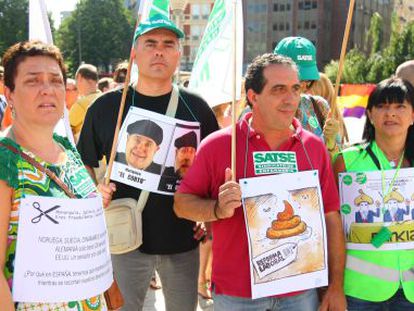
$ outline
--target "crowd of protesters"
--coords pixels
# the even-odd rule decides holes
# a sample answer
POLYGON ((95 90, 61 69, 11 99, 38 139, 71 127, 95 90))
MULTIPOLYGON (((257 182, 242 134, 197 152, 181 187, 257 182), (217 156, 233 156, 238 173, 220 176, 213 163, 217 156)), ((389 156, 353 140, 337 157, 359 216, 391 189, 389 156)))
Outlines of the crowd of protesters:
MULTIPOLYGON (((157 15, 138 25, 131 54, 139 72, 138 81, 125 86, 128 63, 120 63, 112 78, 99 78, 97 68, 91 64, 81 64, 73 79, 67 78, 63 59, 57 47, 36 41, 21 42, 10 47, 2 57, 0 72, 0 119, 3 131, 0 137, 0 266, 3 272, 0 278, 0 310, 109 310, 103 294, 74 301, 65 301, 58 297, 53 301, 13 301, 15 246, 19 239, 19 211, 25 208, 24 198, 29 195, 70 199, 75 209, 77 199, 101 195, 104 209, 125 198, 142 205, 142 244, 136 249, 111 256, 114 277, 125 300, 121 310, 130 311, 142 310, 148 289, 162 289, 167 311, 196 310, 198 304, 221 311, 236 310, 342 311, 347 310, 414 310, 414 249, 362 250, 348 249, 341 219, 338 179, 339 173, 394 170, 394 181, 401 169, 414 167, 414 60, 399 65, 395 76, 377 84, 368 101, 363 140, 355 146, 346 146, 344 122, 337 108, 332 84, 317 68, 315 45, 304 37, 290 37, 282 39, 273 52, 257 56, 248 66, 244 79, 244 95, 237 108, 236 141, 236 171, 231 171, 231 104, 226 102, 213 108, 198 95, 183 87, 175 88, 173 81, 181 56, 180 41, 185 35, 172 21, 162 15, 157 15), (325 290, 311 288, 252 300, 249 245, 242 205, 242 192, 239 179, 258 176, 253 155, 259 152, 294 153, 297 171, 317 170, 326 227, 329 281, 325 290), (122 123, 135 107, 153 114, 164 115, 179 121, 198 122, 200 139, 191 132, 175 140, 176 167, 169 167, 178 180, 175 194, 148 192, 118 181, 102 182, 106 164, 111 157, 118 114, 124 90, 126 97, 122 123), (64 114, 65 106, 69 111, 70 127, 76 140, 76 147, 66 138, 54 134, 54 128, 64 114), (184 165, 177 164, 181 153, 184 165), (48 175, 51 170, 60 182, 48 175), (60 183, 66 184, 72 195, 60 183)), ((164 138, 162 130, 151 120, 140 120, 127 126, 127 143, 123 163, 144 172, 150 172, 156 167, 160 176, 162 167, 152 161, 164 138)), ((414 220, 414 209, 408 200, 407 211, 383 210, 385 222, 414 220)), ((394 189, 391 185, 383 196, 392 198, 394 189)))

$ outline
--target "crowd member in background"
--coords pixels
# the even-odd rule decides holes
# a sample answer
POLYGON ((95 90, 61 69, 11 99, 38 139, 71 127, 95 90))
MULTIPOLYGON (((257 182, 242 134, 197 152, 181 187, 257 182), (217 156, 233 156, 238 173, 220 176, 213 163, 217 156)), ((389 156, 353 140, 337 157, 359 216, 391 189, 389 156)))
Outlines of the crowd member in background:
MULTIPOLYGON (((392 78, 379 83, 369 97, 366 112, 367 117, 363 136, 365 143, 343 150, 339 155, 334 164, 334 170, 336 174, 343 172, 381 171, 394 169, 397 175, 400 167, 414 167, 414 88, 407 81, 396 78, 392 78)), ((344 280, 344 291, 347 297, 349 311, 378 310, 414 310, 414 250, 347 250, 347 256, 344 280)), ((367 235, 371 235, 371 227, 367 226, 367 235)), ((382 197, 386 197, 387 193, 382 193, 382 197)), ((393 189, 387 189, 389 194, 393 189)))
POLYGON ((112 89, 113 81, 113 79, 108 77, 103 77, 105 78, 101 78, 98 82, 98 88, 103 94, 111 89, 112 89))
POLYGON ((401 64, 397 67, 395 75, 400 78, 405 80, 409 82, 414 86, 414 60, 410 60, 401 64))
POLYGON ((0 68, 0 125, 2 122, 3 116, 7 106, 7 103, 5 98, 3 94, 4 94, 4 69, 1 65, 0 68))
POLYGON ((323 98, 330 104, 334 101, 335 95, 335 90, 333 84, 325 74, 320 72, 319 74, 320 78, 319 80, 315 80, 310 87, 308 91, 309 94, 319 96, 323 98))
MULTIPOLYGON (((0 275, 0 311, 22 310, 41 311, 45 310, 66 311, 83 311, 92 310, 86 306, 93 306, 93 310, 107 310, 103 293, 83 301, 64 302, 56 296, 56 303, 32 302, 13 302, 11 292, 13 284, 14 264, 18 238, 19 210, 23 199, 27 194, 46 197, 67 198, 66 194, 57 183, 22 156, 24 154, 50 170, 65 183, 78 198, 85 198, 96 194, 97 190, 81 161, 79 154, 67 139, 53 134, 55 126, 62 116, 65 103, 65 80, 66 72, 61 54, 57 47, 37 41, 16 43, 6 51, 2 61, 5 68, 5 94, 14 116, 13 124, 0 139, 0 209, 0 267, 3 271, 0 275)), ((99 186, 102 193, 105 205, 109 203, 113 186, 99 186)), ((34 256, 32 260, 40 260, 39 256, 34 256)), ((73 208, 77 207, 75 202, 73 208)))
POLYGON ((69 111, 70 109, 77 100, 78 98, 78 93, 75 80, 70 78, 67 78, 66 81, 66 106, 69 111))
POLYGON ((124 82, 125 82, 127 73, 128 66, 128 62, 124 61, 125 62, 122 62, 117 65, 113 75, 113 84, 112 88, 121 87, 122 87, 124 82))
POLYGON ((101 94, 97 87, 98 75, 97 68, 90 64, 82 64, 78 69, 75 76, 79 97, 77 101, 74 103, 69 112, 70 125, 76 141, 81 130, 87 110, 94 100, 101 94))
MULTIPOLYGON (((143 242, 139 249, 120 255, 112 255, 114 274, 125 300, 124 311, 141 311, 154 269, 158 272, 161 280, 167 311, 193 311, 197 304, 197 284, 199 261, 198 239, 194 237, 194 222, 177 218, 173 210, 173 197, 169 195, 150 193, 142 215, 142 236, 143 242)), ((136 107, 160 114, 165 115, 174 90, 172 83, 172 78, 177 67, 181 56, 179 39, 184 37, 184 33, 171 21, 160 13, 139 24, 135 33, 132 56, 139 70, 139 78, 136 85, 128 85, 123 121, 131 107, 136 107)), ((100 96, 88 110, 77 147, 86 166, 90 169, 97 166, 104 155, 109 160, 123 89, 116 89, 100 96)), ((179 88, 178 101, 175 118, 181 120, 199 122, 201 139, 217 129, 218 125, 213 113, 204 100, 185 89, 179 88)), ((114 194, 114 199, 127 198, 138 200, 142 190, 117 182, 117 190, 114 194)))
POLYGON ((343 123, 332 117, 334 112, 330 112, 330 108, 329 104, 324 98, 316 96, 312 96, 308 94, 314 82, 320 79, 320 75, 317 67, 316 56, 316 49, 312 42, 305 38, 301 37, 286 37, 280 41, 274 50, 275 54, 283 55, 289 57, 295 62, 299 69, 299 77, 301 84, 301 101, 296 116, 301 122, 303 127, 320 137, 323 137, 326 146, 331 156, 335 155, 340 149, 342 138, 340 134, 340 128, 343 128, 343 123))

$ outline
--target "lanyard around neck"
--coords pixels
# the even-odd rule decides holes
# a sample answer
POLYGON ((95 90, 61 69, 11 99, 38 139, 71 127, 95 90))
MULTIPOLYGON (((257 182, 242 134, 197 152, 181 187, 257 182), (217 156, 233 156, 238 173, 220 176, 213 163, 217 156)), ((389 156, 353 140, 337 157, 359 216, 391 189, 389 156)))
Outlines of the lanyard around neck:
POLYGON ((383 199, 390 193, 398 175, 404 158, 404 151, 401 156, 393 177, 389 186, 387 192, 385 192, 385 187, 386 189, 385 182, 385 174, 384 169, 381 164, 378 158, 374 153, 372 149, 372 143, 367 146, 366 150, 368 154, 371 158, 374 163, 381 172, 382 185, 382 189, 383 199))

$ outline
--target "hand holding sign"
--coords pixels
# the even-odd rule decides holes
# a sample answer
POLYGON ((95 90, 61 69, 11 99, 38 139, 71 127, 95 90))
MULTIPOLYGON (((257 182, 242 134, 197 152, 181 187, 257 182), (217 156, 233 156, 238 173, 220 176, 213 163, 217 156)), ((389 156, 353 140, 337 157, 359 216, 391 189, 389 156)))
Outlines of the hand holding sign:
POLYGON ((335 146, 336 141, 336 137, 339 131, 339 121, 334 118, 333 115, 332 111, 330 110, 328 114, 324 125, 320 125, 323 126, 323 133, 325 137, 326 141, 326 144, 330 150, 331 149, 335 146))
POLYGON ((109 205, 112 200, 112 196, 113 194, 116 190, 116 185, 113 183, 109 183, 108 185, 104 184, 100 183, 102 184, 98 184, 97 188, 102 197, 103 203, 103 207, 105 208, 109 205))
POLYGON ((241 206, 241 191, 240 187, 238 183, 232 180, 232 172, 230 168, 226 168, 225 173, 225 180, 224 184, 220 186, 219 191, 218 197, 215 209, 215 214, 220 219, 229 218, 233 216, 235 209, 241 206))

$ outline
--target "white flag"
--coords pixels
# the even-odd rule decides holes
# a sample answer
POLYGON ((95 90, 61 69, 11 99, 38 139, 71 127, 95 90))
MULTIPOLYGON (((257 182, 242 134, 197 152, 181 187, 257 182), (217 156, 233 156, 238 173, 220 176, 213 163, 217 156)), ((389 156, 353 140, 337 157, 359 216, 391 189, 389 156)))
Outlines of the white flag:
POLYGON ((39 40, 46 43, 53 44, 53 40, 50 26, 47 14, 46 6, 44 0, 29 0, 29 40, 39 40))
MULTIPOLYGON (((146 21, 148 18, 158 14, 162 14, 169 17, 169 0, 142 0, 139 7, 138 12, 139 23, 146 21)), ((130 82, 135 83, 138 79, 138 68, 134 61, 132 65, 130 77, 130 82)))
POLYGON ((207 102, 212 107, 227 102, 231 102, 233 99, 232 91, 233 87, 233 65, 236 61, 236 99, 240 99, 243 58, 243 27, 242 4, 242 0, 236 0, 236 24, 237 29, 236 48, 237 56, 235 61, 233 50, 233 34, 234 36, 233 22, 234 14, 233 1, 225 0, 216 0, 203 36, 192 71, 189 84, 190 89, 200 94, 207 102))
POLYGON ((139 11, 138 14, 142 16, 141 22, 142 21, 144 21, 148 19, 148 17, 152 17, 154 15, 158 14, 162 14, 168 17, 169 17, 169 0, 145 0, 140 3, 139 11))
MULTIPOLYGON (((29 40, 39 40, 45 43, 53 44, 53 40, 51 30, 47 13, 47 9, 44 0, 29 0, 29 40)), ((75 145, 74 137, 69 124, 68 113, 66 106, 64 109, 64 114, 62 120, 61 118, 55 128, 54 132, 62 136, 67 137, 72 144, 75 145)))

